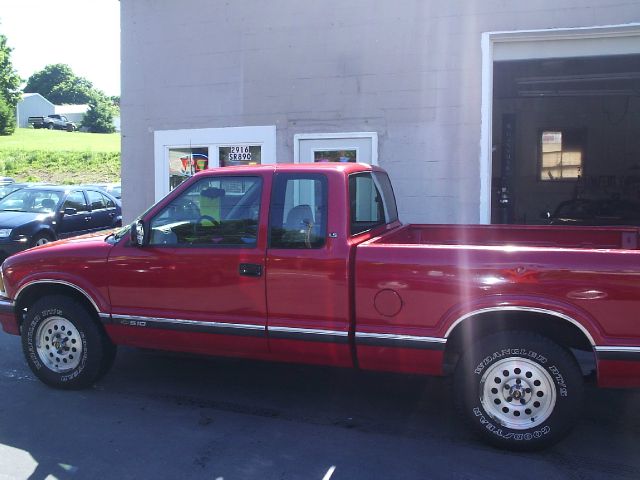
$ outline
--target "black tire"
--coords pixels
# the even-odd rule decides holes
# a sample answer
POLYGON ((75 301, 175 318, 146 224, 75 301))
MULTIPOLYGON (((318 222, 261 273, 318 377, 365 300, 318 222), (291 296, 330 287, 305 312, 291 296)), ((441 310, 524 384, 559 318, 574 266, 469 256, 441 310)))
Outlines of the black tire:
POLYGON ((103 343, 103 356, 98 374, 96 381, 100 379, 110 371, 115 361, 117 353, 117 347, 106 334, 101 329, 101 336, 103 343))
POLYGON ((22 329, 22 346, 29 367, 40 380, 49 386, 61 389, 79 389, 91 386, 110 369, 115 357, 115 348, 102 330, 95 317, 84 305, 69 297, 61 295, 52 295, 41 298, 28 308, 22 329))
POLYGON ((30 244, 30 248, 40 245, 48 243, 52 241, 53 241, 49 235, 47 233, 41 232, 42 233, 37 233, 31 240, 30 244))
POLYGON ((459 411, 471 428, 492 445, 510 450, 525 451, 537 450, 548 447, 563 438, 575 424, 580 415, 583 395, 583 377, 578 364, 570 352, 547 338, 530 332, 506 331, 487 336, 474 343, 461 357, 454 374, 454 396, 459 411))
POLYGON ((47 129, 52 130, 54 129, 54 127, 53 123, 48 123, 46 127, 47 129))

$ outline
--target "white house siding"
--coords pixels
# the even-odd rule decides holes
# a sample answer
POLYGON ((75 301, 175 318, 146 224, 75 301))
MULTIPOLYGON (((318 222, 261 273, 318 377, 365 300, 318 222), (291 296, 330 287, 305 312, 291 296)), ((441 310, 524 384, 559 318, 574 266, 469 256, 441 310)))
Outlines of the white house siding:
POLYGON ((300 133, 376 131, 379 139, 379 164, 390 172, 395 187, 402 219, 411 222, 478 222, 480 218, 481 42, 482 32, 614 25, 640 21, 640 3, 636 0, 541 0, 525 2, 498 0, 445 2, 433 0, 374 1, 370 0, 281 0, 277 2, 189 0, 174 2, 150 0, 122 0, 122 127, 123 181, 126 219, 132 218, 153 202, 154 130, 260 125, 276 125, 278 162, 293 161, 293 136, 300 133))
POLYGON ((29 116, 46 116, 54 113, 55 106, 39 94, 24 94, 22 99, 17 104, 16 112, 17 126, 21 128, 25 128, 29 127, 28 120, 29 116))

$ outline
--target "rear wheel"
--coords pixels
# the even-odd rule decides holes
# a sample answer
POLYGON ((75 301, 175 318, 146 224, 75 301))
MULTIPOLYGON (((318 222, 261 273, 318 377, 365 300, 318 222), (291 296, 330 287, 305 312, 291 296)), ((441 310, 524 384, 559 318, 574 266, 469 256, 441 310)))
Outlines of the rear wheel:
POLYGON ((52 130, 54 127, 53 123, 48 123, 46 128, 50 130, 52 130))
POLYGON ((489 442, 499 447, 515 450, 534 450, 544 448, 563 438, 579 418, 583 393, 583 380, 579 366, 570 352, 546 338, 529 332, 502 332, 485 337, 474 344, 463 354, 456 369, 454 377, 454 390, 456 402, 460 412, 473 429, 489 442))
POLYGON ((109 370, 115 356, 115 348, 85 306, 70 297, 58 295, 42 297, 28 308, 22 331, 22 344, 27 363, 36 376, 47 385, 63 389, 78 389, 90 386, 109 370))

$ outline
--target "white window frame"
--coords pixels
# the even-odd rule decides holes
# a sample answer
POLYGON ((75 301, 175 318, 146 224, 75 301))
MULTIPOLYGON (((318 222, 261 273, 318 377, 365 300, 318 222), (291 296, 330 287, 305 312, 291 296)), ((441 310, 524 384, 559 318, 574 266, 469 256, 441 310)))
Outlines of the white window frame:
POLYGON ((313 149, 311 150, 313 154, 313 155, 315 159, 315 154, 318 152, 330 152, 351 151, 355 151, 356 153, 356 159, 359 159, 360 149, 359 147, 355 147, 335 148, 331 147, 333 148, 325 148, 313 149))
POLYGON ((261 145, 261 164, 276 164, 276 126, 272 126, 257 126, 195 129, 165 130, 158 130, 154 132, 154 172, 155 184, 154 197, 156 202, 169 193, 169 149, 205 147, 209 149, 209 161, 208 168, 215 168, 219 166, 219 148, 235 145, 261 145))
POLYGON ((489 224, 491 220, 491 208, 493 192, 491 183, 492 167, 493 74, 495 60, 518 60, 628 54, 640 54, 640 22, 631 24, 537 30, 483 32, 481 40, 482 57, 481 112, 480 185, 479 219, 481 224, 489 224), (530 48, 533 44, 537 48, 530 48))
MULTIPOLYGON (((326 139, 330 140, 351 139, 370 139, 371 143, 371 165, 378 165, 378 136, 377 132, 340 132, 336 133, 326 133, 294 134, 294 163, 300 163, 300 140, 322 140, 326 139)), ((358 148, 345 146, 344 148, 334 148, 320 149, 316 151, 327 151, 356 150, 358 155, 359 153, 358 148)))

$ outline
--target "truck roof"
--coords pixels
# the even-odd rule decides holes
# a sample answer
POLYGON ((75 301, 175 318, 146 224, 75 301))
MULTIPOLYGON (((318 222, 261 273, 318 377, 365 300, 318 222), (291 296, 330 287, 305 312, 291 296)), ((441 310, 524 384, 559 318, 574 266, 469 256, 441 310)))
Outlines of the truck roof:
POLYGON ((300 173, 338 171, 348 174, 366 171, 383 171, 379 167, 361 163, 321 162, 323 163, 286 163, 262 165, 251 165, 241 166, 221 167, 205 170, 197 173, 197 175, 209 175, 214 172, 219 173, 220 171, 229 172, 241 172, 245 173, 249 170, 268 170, 280 172, 296 172, 300 173))

